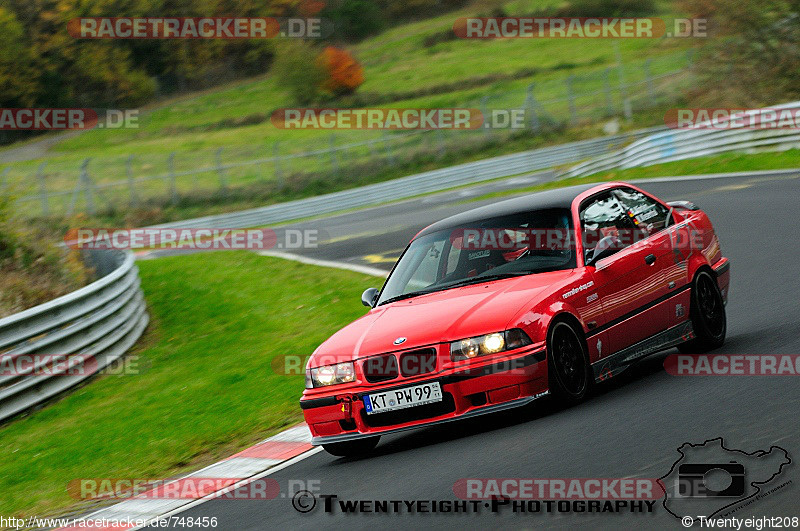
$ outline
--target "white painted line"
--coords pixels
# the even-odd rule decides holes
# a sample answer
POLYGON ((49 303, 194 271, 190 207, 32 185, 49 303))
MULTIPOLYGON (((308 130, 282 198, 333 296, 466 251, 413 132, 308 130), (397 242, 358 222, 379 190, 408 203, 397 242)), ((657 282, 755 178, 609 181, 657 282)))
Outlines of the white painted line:
MULTIPOLYGON (((163 518, 167 518, 211 500, 237 489, 250 483, 284 469, 294 464, 323 451, 323 447, 316 447, 262 473, 234 484, 224 489, 209 495, 154 518, 147 523, 149 525, 163 518)), ((131 531, 142 529, 147 526, 141 526, 139 527, 131 528, 131 531)))
POLYGON ((264 442, 271 442, 275 441, 282 442, 295 442, 310 443, 312 438, 311 432, 306 424, 301 424, 301 425, 291 428, 268 438, 264 442))
POLYGON ((281 460, 265 458, 239 457, 234 457, 214 464, 202 470, 190 475, 190 477, 201 478, 246 478, 263 471, 266 468, 279 464, 281 460))
POLYGON ((129 518, 132 520, 147 518, 152 518, 162 513, 174 510, 185 504, 189 500, 183 499, 129 499, 104 510, 102 517, 108 520, 129 518))
POLYGON ((367 266, 334 261, 314 259, 294 254, 274 251, 268 251, 256 251, 257 255, 281 258, 299 262, 304 264, 348 270, 360 273, 384 278, 388 276, 388 271, 383 270, 367 266))
MULTIPOLYGON (((286 435, 288 442, 310 442, 311 434, 307 424, 303 423, 279 433, 263 441, 282 440, 282 436, 286 435)), ((124 514, 124 504, 135 500, 129 499, 113 505, 101 508, 82 518, 88 520, 101 518, 106 514, 124 514)), ((241 458, 231 458, 207 466, 195 472, 170 480, 167 484, 193 477, 197 478, 212 477, 205 474, 211 474, 216 466, 226 462, 241 458)), ((265 458, 245 458, 260 461, 261 465, 258 471, 280 470, 290 461, 284 461, 283 465, 273 466, 281 461, 265 458), (266 465, 267 470, 263 469, 266 465)), ((186 500, 166 500, 143 498, 135 498, 136 501, 147 502, 166 502, 176 504, 176 507, 182 506, 186 500)), ((262 474, 242 481, 236 484, 244 485, 267 474, 262 474)), ((229 490, 222 490, 206 496, 217 496, 229 490)), ((140 514, 137 518, 143 518, 140 514)), ((320 447, 313 450, 320 450, 320 447)), ((239 476, 229 476, 235 478, 239 476)), ((157 515, 156 511, 153 516, 157 515)))

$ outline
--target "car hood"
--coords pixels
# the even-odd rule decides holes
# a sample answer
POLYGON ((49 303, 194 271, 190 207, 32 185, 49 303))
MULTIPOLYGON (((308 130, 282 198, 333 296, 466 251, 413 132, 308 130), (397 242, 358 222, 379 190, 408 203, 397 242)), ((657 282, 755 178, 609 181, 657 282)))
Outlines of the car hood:
POLYGON ((572 276, 572 270, 536 274, 450 289, 380 306, 337 332, 315 350, 315 356, 325 358, 325 364, 352 360, 377 354, 446 342, 503 330, 512 325, 510 321, 524 309, 529 309, 548 296, 572 276), (407 338, 400 345, 394 343, 400 338, 407 338))

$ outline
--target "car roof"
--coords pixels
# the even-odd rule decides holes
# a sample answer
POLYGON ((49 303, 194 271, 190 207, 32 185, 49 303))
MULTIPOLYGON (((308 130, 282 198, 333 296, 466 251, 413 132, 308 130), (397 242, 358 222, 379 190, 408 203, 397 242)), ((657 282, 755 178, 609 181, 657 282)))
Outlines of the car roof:
POLYGON ((486 219, 536 210, 552 209, 557 208, 570 209, 575 198, 587 191, 597 188, 598 191, 608 188, 610 183, 589 183, 539 192, 498 202, 473 209, 454 215, 432 224, 421 231, 417 237, 441 230, 445 230, 463 226, 486 219))

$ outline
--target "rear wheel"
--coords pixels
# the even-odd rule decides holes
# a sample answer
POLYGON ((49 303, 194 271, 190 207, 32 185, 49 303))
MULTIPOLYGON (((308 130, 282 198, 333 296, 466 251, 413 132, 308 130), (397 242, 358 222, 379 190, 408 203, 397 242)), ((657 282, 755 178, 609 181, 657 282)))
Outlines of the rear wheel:
POLYGON ((575 328, 565 321, 559 321, 552 326, 548 334, 547 346, 548 360, 549 384, 550 390, 556 399, 569 403, 577 403, 584 399, 589 389, 591 382, 590 376, 591 372, 583 341, 575 328))
POLYGON ((691 292, 690 317, 695 335, 694 339, 678 346, 679 350, 684 353, 702 353, 720 347, 724 342, 726 334, 726 315, 723 297, 716 280, 711 273, 702 269, 695 277, 691 292))
POLYGON ((369 453, 376 447, 380 439, 380 436, 374 436, 372 437, 339 443, 323 444, 322 446, 327 452, 335 456, 342 457, 359 457, 369 453))

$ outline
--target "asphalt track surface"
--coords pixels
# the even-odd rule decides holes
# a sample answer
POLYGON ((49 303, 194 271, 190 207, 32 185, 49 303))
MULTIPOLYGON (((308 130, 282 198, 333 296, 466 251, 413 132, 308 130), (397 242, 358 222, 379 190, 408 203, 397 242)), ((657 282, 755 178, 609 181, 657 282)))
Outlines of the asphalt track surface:
MULTIPOLYGON (((589 400, 568 410, 540 401, 527 408, 384 437, 373 455, 358 459, 336 458, 322 451, 271 474, 286 494, 290 480, 319 481, 318 493, 336 495, 341 500, 454 500, 453 484, 462 478, 580 478, 659 477, 668 473, 683 443, 723 437, 727 447, 752 452, 778 445, 796 461, 781 471, 780 483, 792 483, 740 510, 734 516, 800 516, 800 477, 796 460, 800 459, 800 376, 671 376, 664 371, 663 360, 672 351, 652 356, 611 381, 598 386, 589 400)), ((800 272, 797 230, 800 195, 800 175, 639 183, 645 189, 667 200, 693 200, 709 214, 721 239, 723 253, 732 260, 727 342, 717 354, 800 354, 800 272)), ((290 495, 272 500, 210 500, 177 515, 218 517, 219 529, 436 528, 638 528, 683 529, 682 524, 658 503, 652 514, 544 514, 497 513, 465 514, 359 515, 325 514, 321 503, 304 515, 293 508, 290 495)), ((292 226, 304 228, 322 226, 334 241, 304 254, 320 258, 391 268, 389 260, 426 224, 488 201, 464 203, 464 191, 456 191, 292 226)))

